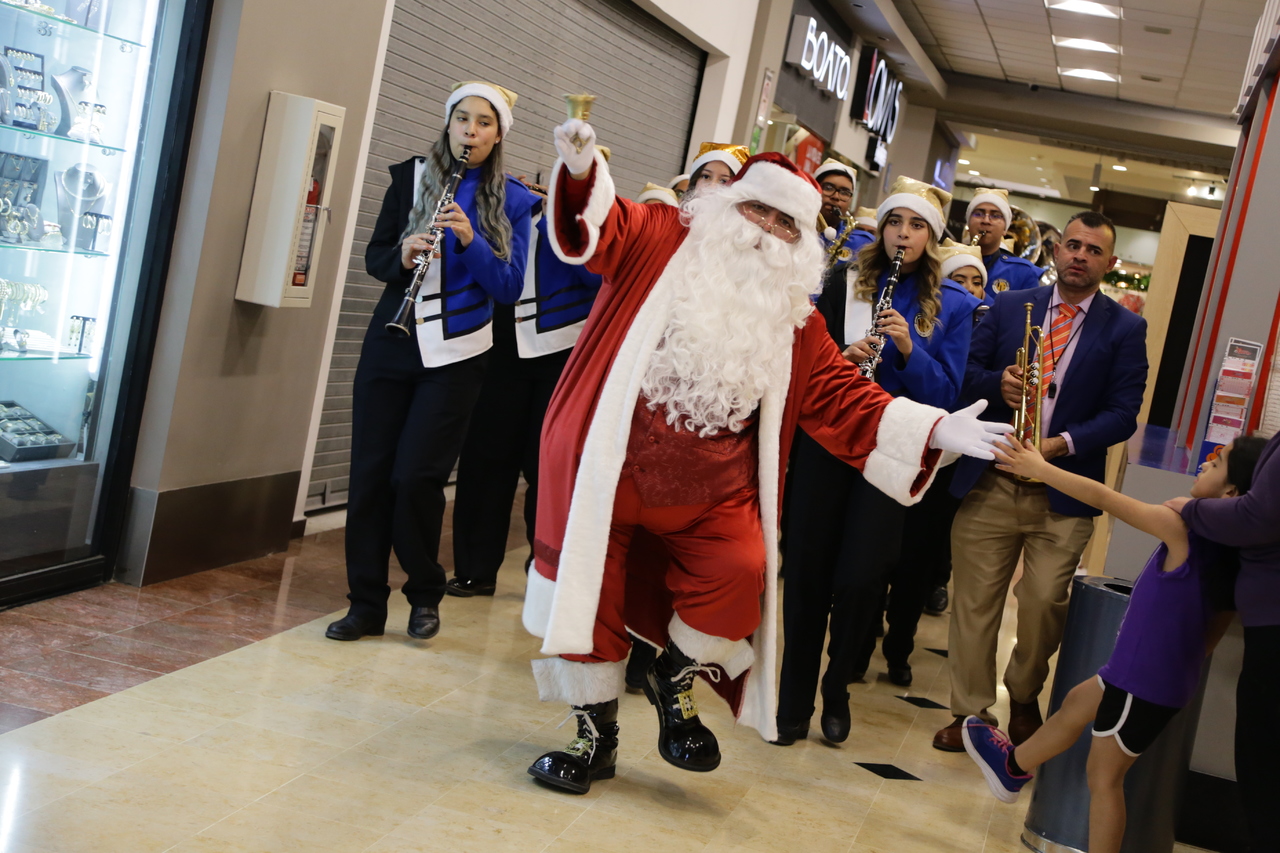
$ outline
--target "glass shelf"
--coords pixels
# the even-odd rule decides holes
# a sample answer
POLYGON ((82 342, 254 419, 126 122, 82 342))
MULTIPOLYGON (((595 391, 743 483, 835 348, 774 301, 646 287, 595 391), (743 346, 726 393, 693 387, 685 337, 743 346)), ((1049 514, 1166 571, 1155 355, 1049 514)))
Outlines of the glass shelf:
POLYGON ((29 350, 25 353, 6 350, 0 353, 0 361, 30 361, 79 360, 88 359, 92 357, 89 353, 65 353, 57 354, 42 350, 29 350))
POLYGON ((140 48, 146 46, 140 42, 120 37, 72 22, 53 15, 46 14, 20 5, 0 1, 0 11, 10 10, 74 30, 109 39, 122 44, 140 48))
POLYGON ((86 250, 72 250, 66 247, 55 247, 29 243, 25 244, 17 244, 0 242, 0 251, 20 251, 37 252, 47 254, 59 254, 66 255, 73 254, 86 257, 108 257, 107 253, 103 252, 86 250))
POLYGON ((77 145, 93 147, 107 152, 109 156, 116 153, 124 153, 125 149, 100 143, 88 142, 60 135, 8 125, 0 124, 0 130, 35 138, 41 138, 70 143, 77 145))

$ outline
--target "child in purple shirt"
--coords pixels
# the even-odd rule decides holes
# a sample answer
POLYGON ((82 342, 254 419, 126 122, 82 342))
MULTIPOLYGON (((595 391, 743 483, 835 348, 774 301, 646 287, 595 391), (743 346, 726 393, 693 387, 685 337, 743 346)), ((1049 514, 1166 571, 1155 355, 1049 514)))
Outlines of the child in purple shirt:
MULTIPOLYGON (((1032 447, 995 446, 998 469, 1044 482, 1074 498, 1094 506, 1161 540, 1136 582, 1111 658, 1096 675, 1071 689, 1059 710, 1030 738, 1015 748, 1004 733, 973 715, 965 719, 963 737, 967 753, 979 764, 993 794, 1004 802, 1014 802, 1034 768, 1071 747, 1091 722, 1094 736, 1087 764, 1091 797, 1089 843, 1091 853, 1119 853, 1125 830, 1124 776, 1138 755, 1149 747, 1174 715, 1191 700, 1197 688, 1203 659, 1225 629, 1230 616, 1216 619, 1206 591, 1225 556, 1221 547, 1189 532, 1178 513, 1163 505, 1142 503, 1092 480, 1053 467, 1032 447)), ((1190 493, 1199 498, 1233 497, 1248 491, 1264 440, 1243 437, 1203 465, 1190 493)))

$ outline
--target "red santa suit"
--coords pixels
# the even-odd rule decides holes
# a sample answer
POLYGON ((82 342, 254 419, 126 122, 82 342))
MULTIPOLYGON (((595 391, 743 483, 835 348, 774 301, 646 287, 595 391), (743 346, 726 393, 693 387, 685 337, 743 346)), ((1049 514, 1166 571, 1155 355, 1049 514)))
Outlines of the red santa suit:
MULTIPOLYGON (((648 411, 639 393, 646 369, 667 328, 678 262, 687 230, 674 206, 637 204, 616 196, 606 164, 598 154, 587 180, 573 181, 559 162, 552 174, 548 203, 551 246, 561 258, 601 274, 605 279, 588 322, 550 403, 542 436, 539 514, 523 616, 525 628, 543 639, 542 653, 562 656, 533 662, 541 698, 577 705, 609 701, 620 694, 627 629, 660 648, 669 640, 702 664, 714 664, 726 677, 711 680, 741 720, 772 741, 776 736, 777 530, 783 469, 797 425, 903 505, 917 503, 934 476, 941 452, 929 448, 931 433, 945 411, 890 396, 841 356, 816 311, 794 333, 788 376, 779 376, 760 402, 755 418, 742 432, 707 437, 667 427, 661 412, 648 411)), ((805 223, 817 219, 817 187, 778 154, 744 168, 738 180, 768 180, 773 197, 759 199, 805 223)))

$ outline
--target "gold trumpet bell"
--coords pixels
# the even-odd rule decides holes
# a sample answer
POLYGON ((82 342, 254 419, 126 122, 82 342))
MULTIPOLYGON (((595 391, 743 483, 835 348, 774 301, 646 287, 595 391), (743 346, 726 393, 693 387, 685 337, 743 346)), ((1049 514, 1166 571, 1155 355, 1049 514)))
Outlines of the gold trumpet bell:
MULTIPOLYGON (((589 120, 591 112, 596 96, 588 94, 564 94, 564 98, 566 102, 567 115, 568 119, 579 119, 585 122, 589 120)), ((577 151, 581 152, 586 142, 576 134, 570 139, 577 151)))

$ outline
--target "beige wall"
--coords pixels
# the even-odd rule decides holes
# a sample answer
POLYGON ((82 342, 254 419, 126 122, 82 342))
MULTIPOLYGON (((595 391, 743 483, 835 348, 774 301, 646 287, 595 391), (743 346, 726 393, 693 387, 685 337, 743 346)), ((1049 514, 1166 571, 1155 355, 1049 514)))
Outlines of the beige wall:
POLYGON ((134 487, 159 491, 301 470, 335 285, 345 265, 353 191, 363 174, 362 139, 365 135, 392 0, 364 0, 356 5, 309 0, 221 0, 216 4, 188 172, 133 481, 134 487), (332 199, 333 216, 318 264, 318 286, 310 309, 276 309, 235 302, 234 296, 269 93, 273 88, 344 106, 347 110, 332 199), (332 14, 317 14, 328 5, 332 14))

